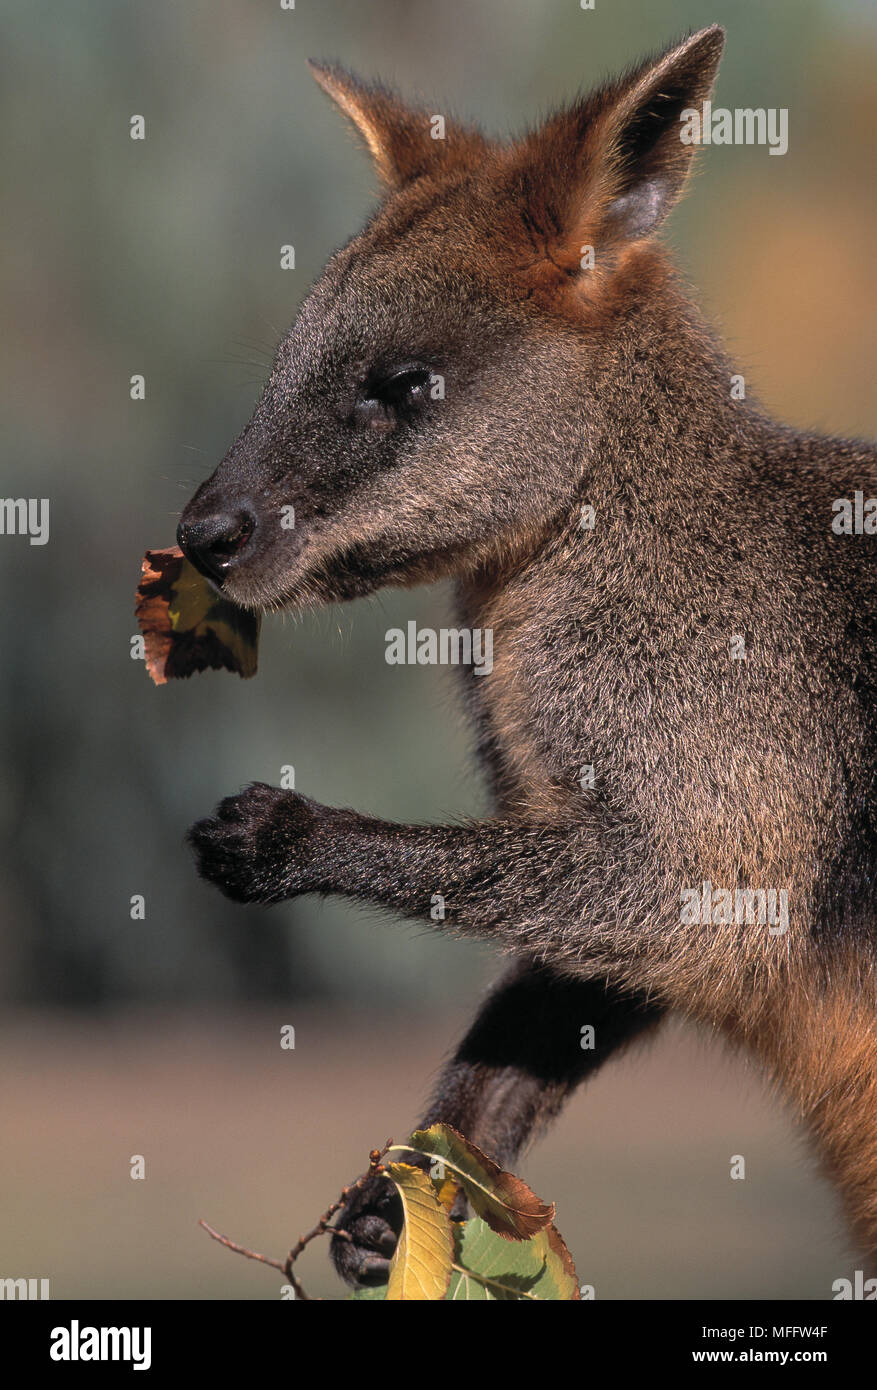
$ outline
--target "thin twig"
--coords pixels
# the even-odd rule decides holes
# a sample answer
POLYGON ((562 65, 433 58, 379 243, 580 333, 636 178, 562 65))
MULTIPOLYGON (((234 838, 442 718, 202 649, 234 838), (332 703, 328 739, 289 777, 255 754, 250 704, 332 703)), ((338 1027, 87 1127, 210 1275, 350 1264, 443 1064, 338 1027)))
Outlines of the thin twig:
POLYGON ((351 1193, 359 1189, 371 1178, 380 1175, 383 1171, 382 1160, 394 1145, 392 1139, 388 1139, 382 1149, 374 1149, 369 1153, 369 1169, 349 1186, 342 1189, 338 1199, 332 1203, 313 1229, 299 1238, 283 1262, 271 1258, 242 1246, 216 1231, 202 1219, 199 1224, 213 1239, 234 1252, 281 1271, 292 1286, 297 1300, 312 1301, 293 1272, 292 1266, 311 1240, 322 1234, 328 1234, 349 1241, 353 1238, 347 1231, 330 1226, 330 1222, 334 1215, 344 1207, 351 1193))
POLYGON ((382 1172, 382 1160, 392 1145, 392 1139, 389 1139, 381 1150, 373 1149, 369 1155, 369 1170, 348 1187, 343 1188, 338 1198, 320 1218, 316 1226, 305 1235, 300 1237, 289 1253, 284 1269, 291 1279, 291 1267, 309 1242, 318 1236, 327 1232, 348 1241, 352 1239, 350 1233, 328 1225, 332 1217, 343 1208, 352 1192, 362 1187, 366 1181, 382 1172))
POLYGON ((201 1219, 198 1224, 209 1233, 211 1237, 227 1248, 246 1257, 279 1270, 286 1275, 293 1287, 296 1298, 305 1301, 311 1301, 299 1282, 287 1267, 289 1261, 285 1263, 246 1248, 235 1242, 213 1229, 208 1223, 201 1219))
POLYGON ((202 1219, 198 1224, 207 1231, 209 1235, 227 1248, 246 1257, 271 1266, 284 1273, 285 1267, 284 1263, 248 1249, 231 1240, 218 1232, 202 1219))

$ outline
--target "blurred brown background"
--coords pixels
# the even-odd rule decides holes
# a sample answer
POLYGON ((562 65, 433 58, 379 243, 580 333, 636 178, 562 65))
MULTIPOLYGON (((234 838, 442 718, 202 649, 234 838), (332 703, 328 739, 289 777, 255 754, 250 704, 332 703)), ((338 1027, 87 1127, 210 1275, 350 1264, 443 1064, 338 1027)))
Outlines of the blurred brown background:
MULTIPOLYGON (((48 9, 8 0, 0 24, 0 164, 4 170, 0 377, 5 428, 2 495, 51 498, 51 541, 41 548, 18 536, 0 540, 3 881, 0 885, 0 1276, 50 1276, 54 1296, 276 1297, 280 1279, 214 1246, 195 1224, 201 1216, 242 1242, 278 1256, 362 1167, 369 1147, 415 1122, 429 1081, 496 969, 494 954, 334 902, 303 901, 267 913, 233 907, 197 881, 181 841, 186 826, 231 790, 294 763, 297 787, 324 800, 404 820, 479 812, 484 797, 446 671, 385 665, 383 632, 410 619, 438 627, 448 609, 442 590, 389 594, 309 618, 268 619, 255 682, 212 674, 156 691, 130 653, 133 593, 144 548, 171 544, 180 507, 248 419, 276 339, 331 251, 355 232, 373 203, 376 185, 366 159, 308 75, 306 57, 334 58, 504 134, 687 30, 720 20, 729 32, 716 103, 789 108, 790 151, 778 159, 761 147, 712 147, 666 236, 755 395, 789 423, 853 435, 875 433, 872 131, 877 117, 875 8, 859 0, 603 0, 586 12, 573 0, 300 0, 292 12, 272 0, 98 0, 48 9), (279 247, 294 242, 298 269, 281 271, 279 247), (129 377, 145 374, 146 401, 129 400, 129 377), (146 1156, 146 1182, 128 1178, 133 1153, 146 1156), (129 140, 131 115, 146 117, 146 141, 129 140), (146 895, 146 921, 130 920, 130 897, 146 895), (284 1023, 296 1026, 296 1051, 279 1049, 284 1023)), ((803 1143, 750 1068, 710 1040, 678 1028, 610 1067, 523 1166, 539 1194, 558 1203, 558 1224, 597 1297, 815 1297, 856 1266, 828 1190, 810 1168, 803 1143), (747 1181, 729 1181, 730 1154, 746 1155, 747 1181)), ((310 1292, 341 1296, 319 1248, 301 1266, 310 1292)))

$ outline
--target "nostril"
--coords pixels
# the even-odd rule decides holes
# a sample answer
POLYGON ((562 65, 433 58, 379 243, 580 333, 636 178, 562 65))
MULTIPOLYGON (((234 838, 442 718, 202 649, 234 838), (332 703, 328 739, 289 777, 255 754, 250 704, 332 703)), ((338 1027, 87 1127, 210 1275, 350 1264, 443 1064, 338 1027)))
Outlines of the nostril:
POLYGON ((214 554, 221 557, 230 557, 245 546, 253 532, 255 524, 251 516, 244 514, 238 520, 238 524, 228 533, 217 538, 212 547, 214 554))
POLYGON ((255 520, 249 513, 217 513, 203 518, 180 522, 176 536, 180 547, 192 564, 208 577, 215 580, 221 580, 236 557, 246 546, 255 528, 255 520))

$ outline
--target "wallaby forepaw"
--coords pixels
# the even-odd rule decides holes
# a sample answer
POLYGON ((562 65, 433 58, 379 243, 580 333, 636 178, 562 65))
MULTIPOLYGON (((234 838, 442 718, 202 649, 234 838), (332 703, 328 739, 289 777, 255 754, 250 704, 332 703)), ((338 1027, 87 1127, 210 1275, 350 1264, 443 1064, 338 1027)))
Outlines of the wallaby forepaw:
POLYGON ((256 782, 240 794, 223 799, 213 816, 195 823, 186 837, 196 856, 199 873, 234 901, 248 903, 274 903, 310 890, 314 883, 312 868, 315 832, 330 811, 298 793, 279 789, 256 782))
POLYGON ((336 1224, 337 1228, 348 1233, 351 1239, 334 1236, 331 1242, 331 1255, 338 1273, 348 1284, 364 1286, 380 1285, 388 1282, 390 1265, 403 1224, 403 1215, 401 1201, 393 1184, 385 1178, 372 1178, 353 1193, 336 1224))

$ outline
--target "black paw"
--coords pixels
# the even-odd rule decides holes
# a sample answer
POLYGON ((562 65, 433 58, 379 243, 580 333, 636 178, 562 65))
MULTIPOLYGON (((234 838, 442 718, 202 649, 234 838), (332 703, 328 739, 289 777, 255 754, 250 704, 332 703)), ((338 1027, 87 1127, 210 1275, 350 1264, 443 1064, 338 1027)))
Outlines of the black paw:
POLYGON ((220 888, 233 901, 248 903, 275 903, 309 890, 315 885, 314 872, 317 833, 332 812, 295 792, 281 790, 256 782, 240 794, 223 799, 213 816, 195 823, 186 838, 195 853, 200 875, 220 888))
POLYGON ((336 1225, 353 1237, 349 1240, 334 1236, 331 1242, 331 1253, 337 1272, 349 1284, 365 1286, 379 1285, 388 1282, 390 1264, 403 1224, 402 1204, 395 1187, 387 1178, 376 1177, 369 1180, 352 1194, 336 1225))

